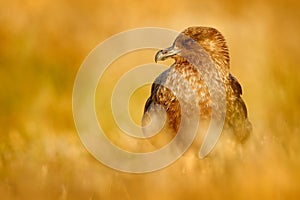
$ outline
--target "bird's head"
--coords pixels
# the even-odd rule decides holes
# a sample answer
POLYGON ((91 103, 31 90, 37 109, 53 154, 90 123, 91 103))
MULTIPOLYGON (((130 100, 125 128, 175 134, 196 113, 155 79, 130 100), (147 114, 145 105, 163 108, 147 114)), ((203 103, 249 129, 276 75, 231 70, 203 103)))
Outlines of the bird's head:
POLYGON ((204 50, 210 57, 214 62, 220 66, 224 66, 229 69, 229 52, 226 44, 225 39, 219 31, 213 28, 207 27, 189 27, 182 32, 175 40, 172 46, 162 50, 158 51, 155 57, 155 62, 160 61, 166 60, 168 58, 173 58, 177 64, 178 62, 189 61, 196 58, 199 53, 204 50))

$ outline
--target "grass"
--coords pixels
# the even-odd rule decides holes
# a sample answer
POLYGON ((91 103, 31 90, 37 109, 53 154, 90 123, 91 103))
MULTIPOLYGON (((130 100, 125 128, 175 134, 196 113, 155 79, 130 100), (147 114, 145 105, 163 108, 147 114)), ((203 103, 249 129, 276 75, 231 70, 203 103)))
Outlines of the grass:
MULTIPOLYGON (((300 83, 298 65, 300 27, 299 22, 299 6, 297 1, 255 1, 251 2, 229 1, 202 2, 196 1, 185 3, 179 1, 167 2, 152 1, 143 3, 131 0, 121 2, 107 1, 46 1, 38 2, 28 1, 21 3, 14 1, 3 2, 0 11, 0 78, 1 82, 0 87, 0 193, 1 199, 170 199, 299 199, 300 175, 300 139, 299 135, 300 97, 298 90, 300 83), (85 57, 97 44, 116 33, 136 27, 157 26, 169 28, 179 31, 191 25, 204 25, 217 27, 227 39, 231 54, 231 70, 243 86, 243 95, 249 110, 250 119, 254 128, 253 134, 243 150, 243 156, 223 159, 213 155, 203 160, 195 160, 184 157, 165 169, 152 173, 136 175, 119 172, 102 165, 88 153, 80 141, 73 122, 72 113, 72 89, 77 70, 85 57)), ((122 134, 115 126, 107 102, 103 100, 104 96, 111 94, 111 89, 120 76, 133 66, 153 61, 155 50, 126 55, 115 62, 107 72, 97 90, 96 103, 98 117, 110 136, 118 135, 115 140, 124 145, 122 134)), ((137 122, 142 113, 143 103, 149 94, 149 85, 136 92, 130 101, 130 111, 133 118, 137 122)))

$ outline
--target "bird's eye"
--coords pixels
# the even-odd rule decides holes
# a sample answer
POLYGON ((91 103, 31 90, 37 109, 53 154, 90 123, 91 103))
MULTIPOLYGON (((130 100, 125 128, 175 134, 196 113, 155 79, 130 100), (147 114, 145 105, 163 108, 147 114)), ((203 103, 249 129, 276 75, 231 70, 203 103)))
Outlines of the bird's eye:
POLYGON ((188 38, 184 40, 183 43, 183 44, 187 45, 191 45, 193 41, 193 39, 192 38, 188 38))
POLYGON ((190 39, 186 39, 182 42, 185 44, 186 44, 190 43, 190 39))
POLYGON ((193 44, 192 46, 193 40, 194 39, 188 38, 186 40, 185 38, 182 42, 182 46, 186 49, 188 49, 192 48, 193 44))

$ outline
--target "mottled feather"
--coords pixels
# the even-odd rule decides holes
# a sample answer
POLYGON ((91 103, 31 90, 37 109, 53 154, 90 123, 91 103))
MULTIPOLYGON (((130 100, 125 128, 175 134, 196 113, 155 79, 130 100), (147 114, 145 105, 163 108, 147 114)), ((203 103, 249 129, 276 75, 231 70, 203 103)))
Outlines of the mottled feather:
MULTIPOLYGON (((224 129, 228 130, 236 136, 237 141, 243 142, 247 139, 252 130, 252 126, 248 119, 247 109, 245 104, 241 97, 242 93, 242 87, 236 78, 229 72, 230 64, 229 51, 223 36, 218 30, 208 27, 189 27, 178 36, 171 47, 161 50, 155 56, 156 61, 171 58, 176 61, 172 66, 157 77, 152 86, 151 90, 151 94, 145 105, 143 121, 143 125, 149 123, 149 115, 153 114, 158 105, 163 107, 167 114, 167 123, 169 135, 176 134, 180 125, 182 110, 191 115, 194 111, 190 105, 196 102, 199 106, 200 119, 210 119, 212 114, 212 106, 218 107, 219 101, 212 102, 208 87, 205 80, 208 76, 212 80, 218 82, 224 86, 226 95, 226 113, 224 129), (212 62, 216 68, 217 74, 208 67, 212 62), (183 103, 180 105, 178 99, 179 95, 183 103), (196 98, 191 97, 192 94, 196 94, 196 98)), ((216 86, 213 90, 220 90, 221 88, 216 86)))

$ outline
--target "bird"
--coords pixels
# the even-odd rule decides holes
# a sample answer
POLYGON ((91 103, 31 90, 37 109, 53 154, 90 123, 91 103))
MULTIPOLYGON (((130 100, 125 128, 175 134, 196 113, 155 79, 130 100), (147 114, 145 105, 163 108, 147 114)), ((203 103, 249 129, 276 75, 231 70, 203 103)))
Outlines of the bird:
POLYGON ((221 119, 223 114, 224 121, 222 128, 222 132, 229 132, 235 142, 242 144, 246 142, 252 131, 252 125, 248 117, 247 107, 242 97, 242 88, 239 82, 230 72, 230 63, 229 50, 224 37, 217 29, 210 27, 195 26, 187 28, 180 33, 170 47, 158 51, 155 56, 155 62, 173 59, 174 63, 156 78, 151 87, 151 93, 145 104, 142 120, 143 132, 147 135, 151 135, 153 131, 160 127, 164 129, 163 135, 159 139, 153 140, 161 146, 166 144, 165 139, 169 141, 177 135, 182 122, 182 118, 184 114, 191 120, 199 119, 209 121, 213 116, 221 119), (223 100, 225 107, 224 113, 220 108, 223 100), (224 98, 218 96, 217 93, 224 93, 224 98), (154 123, 149 127, 150 122, 154 123))

